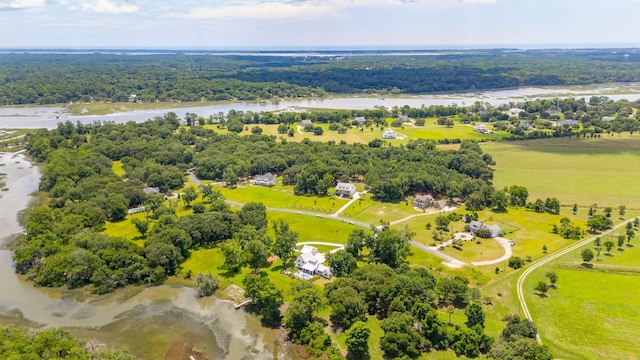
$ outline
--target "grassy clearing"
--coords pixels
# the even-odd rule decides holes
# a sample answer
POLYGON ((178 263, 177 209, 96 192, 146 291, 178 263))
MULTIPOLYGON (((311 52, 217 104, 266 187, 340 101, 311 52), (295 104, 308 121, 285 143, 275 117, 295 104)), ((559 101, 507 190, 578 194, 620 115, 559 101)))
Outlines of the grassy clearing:
MULTIPOLYGON (((227 199, 243 203, 256 202, 260 202, 269 207, 296 209, 303 211, 309 211, 329 214, 334 212, 349 201, 346 199, 340 199, 334 196, 316 197, 297 196, 293 194, 293 187, 278 185, 271 188, 246 184, 237 187, 233 189, 229 188, 220 188, 222 195, 227 199)), ((334 190, 330 188, 330 193, 334 190)))
MULTIPOLYGON (((345 223, 339 221, 311 216, 268 211, 268 218, 271 222, 277 219, 281 219, 287 222, 292 230, 299 233, 299 242, 310 242, 314 241, 346 244, 349 235, 356 226, 345 223)), ((273 230, 270 227, 269 231, 270 235, 273 230)))
POLYGON ((342 213, 346 216, 350 216, 355 220, 377 225, 382 220, 388 222, 404 218, 411 215, 419 214, 422 212, 415 210, 410 201, 408 202, 392 203, 383 203, 372 200, 370 194, 369 194, 361 201, 359 200, 355 202, 342 213))
POLYGON ((622 275, 591 271, 560 269, 554 269, 559 278, 557 289, 551 289, 548 297, 540 297, 534 294, 533 288, 538 281, 543 280, 546 269, 539 269, 529 276, 524 285, 527 300, 534 320, 541 331, 543 342, 549 346, 556 357, 578 359, 630 359, 637 358, 637 334, 640 330, 640 276, 622 275))
MULTIPOLYGON (((104 115, 119 112, 127 112, 137 110, 165 110, 170 111, 174 109, 189 107, 205 106, 227 104, 232 103, 229 101, 208 101, 204 102, 141 102, 137 103, 131 102, 102 102, 80 103, 73 103, 66 112, 75 115, 104 115)), ((64 104, 60 106, 67 106, 64 104)))
MULTIPOLYGON (((242 287, 242 280, 247 276, 251 274, 251 270, 245 267, 236 273, 227 270, 223 268, 224 258, 220 249, 216 247, 209 249, 202 249, 192 251, 190 258, 182 264, 182 277, 189 271, 194 275, 201 272, 205 274, 209 273, 220 278, 220 289, 223 289, 232 283, 242 287)), ((302 281, 290 277, 281 273, 282 267, 282 263, 279 259, 269 267, 264 269, 272 283, 282 290, 286 301, 290 301, 293 299, 292 288, 296 283, 302 281)))
POLYGON ((640 188, 637 184, 640 167, 640 137, 626 134, 607 136, 597 139, 548 139, 513 142, 495 142, 482 144, 483 149, 492 155, 497 164, 495 175, 495 184, 497 188, 516 184, 526 186, 529 191, 529 199, 556 197, 565 205, 576 203, 584 208, 596 203, 600 206, 616 206, 624 204, 630 209, 640 209, 640 188))
POLYGON ((490 239, 482 239, 481 244, 477 244, 476 240, 468 241, 464 243, 461 249, 457 249, 452 247, 447 247, 447 254, 453 256, 458 259, 465 262, 470 263, 473 261, 482 261, 495 259, 505 255, 505 250, 496 240, 490 239))
POLYGON ((122 177, 125 175, 125 171, 123 167, 122 162, 118 160, 119 161, 113 161, 112 164, 112 169, 114 173, 118 176, 122 177))

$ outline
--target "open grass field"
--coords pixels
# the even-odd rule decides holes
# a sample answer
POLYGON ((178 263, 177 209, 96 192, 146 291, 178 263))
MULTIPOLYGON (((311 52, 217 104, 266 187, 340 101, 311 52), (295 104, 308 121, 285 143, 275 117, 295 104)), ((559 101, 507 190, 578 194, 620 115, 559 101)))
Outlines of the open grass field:
MULTIPOLYGON (((314 241, 346 244, 349 235, 356 226, 334 220, 311 216, 277 212, 268 211, 268 218, 270 222, 277 219, 282 219, 287 222, 292 230, 299 233, 299 237, 298 242, 310 242, 314 241)), ((273 236, 271 227, 267 233, 273 236)))
POLYGON ((474 240, 464 242, 462 248, 458 249, 453 247, 447 247, 447 254, 452 256, 464 262, 469 263, 473 261, 483 261, 497 259, 505 254, 505 250, 496 240, 490 239, 482 239, 480 245, 474 240))
POLYGON ((494 142, 481 144, 483 150, 491 154, 496 162, 495 183, 497 188, 514 185, 521 185, 527 187, 530 201, 538 198, 557 197, 564 206, 576 203, 583 207, 596 203, 600 206, 610 206, 616 208, 620 205, 626 205, 628 209, 640 209, 640 186, 636 186, 640 178, 640 136, 624 133, 620 136, 616 135, 593 139, 548 139, 513 142, 494 142))
MULTIPOLYGON (((398 135, 398 139, 392 140, 386 140, 390 144, 395 145, 406 144, 413 139, 429 139, 433 140, 452 139, 456 139, 485 141, 502 140, 510 134, 500 132, 492 134, 482 134, 475 131, 471 125, 457 123, 451 128, 434 124, 431 122, 424 126, 419 126, 405 125, 399 128, 392 128, 398 135)), ((329 130, 329 124, 313 124, 322 127, 324 131, 322 135, 315 135, 312 133, 306 133, 295 124, 292 126, 296 134, 292 137, 278 133, 276 124, 247 124, 245 128, 239 135, 247 135, 251 134, 251 129, 256 126, 262 128, 264 135, 273 135, 279 137, 285 137, 289 141, 300 141, 306 138, 311 140, 324 142, 333 141, 337 142, 344 141, 348 143, 361 143, 365 144, 376 138, 380 139, 384 131, 391 126, 359 128, 350 127, 345 134, 340 134, 336 131, 329 130)), ((213 130, 219 133, 227 133, 227 128, 218 128, 218 125, 205 125, 205 127, 213 130)))
POLYGON ((412 201, 396 203, 387 203, 377 202, 371 199, 371 195, 368 193, 362 201, 356 201, 348 208, 343 213, 344 215, 358 221, 373 224, 378 224, 382 220, 388 222, 401 219, 411 215, 420 214, 421 212, 414 209, 412 205, 412 201))
MULTIPOLYGON (((294 195, 293 186, 285 186, 279 185, 272 187, 256 186, 249 184, 244 184, 232 189, 233 188, 220 187, 222 195, 227 199, 243 203, 256 202, 260 202, 268 207, 272 207, 314 212, 332 214, 349 201, 346 199, 341 199, 334 196, 317 197, 299 196, 294 195)), ((334 189, 328 191, 332 193, 334 189)))
MULTIPOLYGON (((127 112, 137 110, 167 110, 167 112, 180 108, 202 106, 229 104, 229 101, 209 101, 205 102, 141 102, 137 103, 131 102, 102 102, 80 103, 73 103, 66 112, 76 115, 103 115, 121 112, 127 112)), ((61 104, 62 108, 67 104, 61 104)))
MULTIPOLYGON (((549 269, 539 269, 529 276, 524 285, 527 299, 533 318, 541 332, 543 342, 549 346, 556 358, 585 359, 638 359, 637 335, 640 330, 640 275, 621 275, 595 271, 581 270, 577 264, 575 270, 563 269, 553 269, 558 276, 558 288, 549 290, 549 297, 540 297, 534 294, 533 288, 537 282, 544 279, 544 273, 549 269)), ((580 255, 575 252, 574 257, 580 255)))

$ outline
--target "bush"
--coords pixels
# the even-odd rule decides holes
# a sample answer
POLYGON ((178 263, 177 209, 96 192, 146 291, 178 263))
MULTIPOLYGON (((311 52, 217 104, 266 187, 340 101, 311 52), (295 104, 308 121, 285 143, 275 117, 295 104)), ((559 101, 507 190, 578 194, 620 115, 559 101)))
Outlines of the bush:
POLYGON ((519 257, 512 256, 508 261, 508 266, 514 269, 519 269, 519 268, 523 267, 525 262, 523 258, 519 257))

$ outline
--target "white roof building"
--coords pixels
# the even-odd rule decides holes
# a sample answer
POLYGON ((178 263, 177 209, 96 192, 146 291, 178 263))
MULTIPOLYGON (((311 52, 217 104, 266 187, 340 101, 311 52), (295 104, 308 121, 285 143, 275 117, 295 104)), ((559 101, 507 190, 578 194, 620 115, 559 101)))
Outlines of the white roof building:
POLYGON ((388 129, 382 134, 382 138, 385 139, 396 139, 397 134, 392 129, 388 129))

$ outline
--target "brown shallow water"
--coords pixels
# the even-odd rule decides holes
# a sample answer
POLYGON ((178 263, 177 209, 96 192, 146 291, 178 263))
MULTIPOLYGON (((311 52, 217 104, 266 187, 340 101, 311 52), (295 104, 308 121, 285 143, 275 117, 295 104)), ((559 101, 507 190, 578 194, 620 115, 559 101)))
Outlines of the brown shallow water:
MULTIPOLYGON (((196 299, 192 288, 166 285, 149 288, 132 287, 104 296, 93 295, 80 291, 62 289, 36 288, 29 282, 15 274, 10 251, 2 249, 0 253, 0 322, 37 327, 51 327, 66 328, 83 339, 110 346, 126 347, 141 359, 164 359, 167 354, 177 354, 188 349, 199 355, 195 359, 272 359, 273 355, 264 347, 263 340, 265 333, 271 339, 270 330, 260 328, 258 320, 242 311, 235 310, 231 302, 212 297, 203 299, 196 299)), ((7 174, 3 180, 9 190, 0 192, 0 238, 3 244, 22 231, 18 218, 19 211, 28 206, 33 192, 37 190, 40 173, 22 154, 5 154, 0 154, 0 172, 7 174)))

